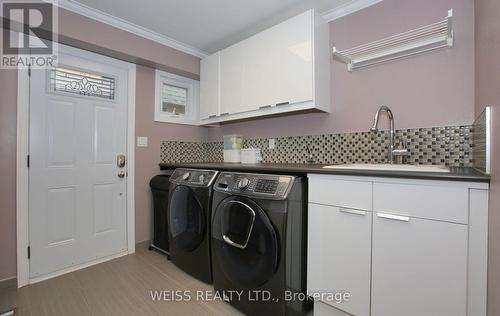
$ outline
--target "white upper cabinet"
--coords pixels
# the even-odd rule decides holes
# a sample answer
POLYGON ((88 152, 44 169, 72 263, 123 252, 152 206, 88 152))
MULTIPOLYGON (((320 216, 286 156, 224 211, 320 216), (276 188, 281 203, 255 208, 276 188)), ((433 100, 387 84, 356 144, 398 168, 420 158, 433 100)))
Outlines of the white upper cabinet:
POLYGON ((219 115, 220 91, 219 92, 220 83, 220 52, 218 52, 209 56, 202 60, 200 66, 200 119, 206 119, 215 117, 219 115))
POLYGON ((201 113, 213 113, 201 116, 201 124, 209 124, 226 121, 304 110, 317 110, 329 113, 330 103, 330 82, 329 31, 328 24, 313 10, 309 10, 221 51, 219 61, 220 76, 218 81, 203 77, 210 76, 210 72, 203 71, 211 63, 207 59, 215 59, 212 54, 202 61, 201 81, 202 91, 208 91, 201 94, 201 107, 209 106, 210 110, 200 109, 201 113), (217 90, 220 95, 219 110, 215 117, 213 103, 215 93, 207 90, 217 90), (205 102, 205 97, 211 100, 205 102))
POLYGON ((244 52, 243 45, 238 44, 230 47, 220 52, 220 113, 222 117, 230 113, 238 112, 242 107, 243 86, 244 64, 239 60, 244 52))
POLYGON ((241 42, 244 50, 244 62, 245 68, 243 84, 243 96, 242 100, 243 105, 241 109, 244 111, 249 111, 258 110, 264 108, 268 108, 274 105, 274 94, 277 74, 273 69, 276 67, 277 59, 276 51, 278 48, 276 41, 276 37, 272 29, 265 31, 250 38, 245 41, 241 42))
POLYGON ((293 18, 277 26, 273 29, 276 47, 274 53, 276 56, 274 89, 274 104, 281 104, 305 102, 314 100, 313 89, 313 37, 314 31, 312 26, 313 20, 312 10, 293 18))

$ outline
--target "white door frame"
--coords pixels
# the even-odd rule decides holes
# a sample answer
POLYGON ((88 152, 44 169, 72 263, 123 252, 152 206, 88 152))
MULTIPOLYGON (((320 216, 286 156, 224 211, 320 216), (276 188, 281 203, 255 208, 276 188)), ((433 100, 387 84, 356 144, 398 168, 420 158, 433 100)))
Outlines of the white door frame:
MULTIPOLYGON (((30 279, 29 274, 29 260, 27 254, 29 243, 29 171, 26 160, 29 153, 29 121, 30 79, 27 69, 18 69, 17 108, 17 137, 16 170, 16 214, 17 236, 17 283, 19 287, 43 280, 42 278, 30 279)), ((135 104, 136 82, 136 65, 90 52, 59 44, 59 51, 70 53, 76 56, 93 55, 111 65, 128 70, 127 137, 128 176, 127 181, 127 254, 135 253, 135 199, 134 195, 135 177, 135 104)), ((117 257, 116 255, 111 257, 102 258, 97 261, 84 264, 59 271, 47 277, 52 277, 72 271, 117 257)))

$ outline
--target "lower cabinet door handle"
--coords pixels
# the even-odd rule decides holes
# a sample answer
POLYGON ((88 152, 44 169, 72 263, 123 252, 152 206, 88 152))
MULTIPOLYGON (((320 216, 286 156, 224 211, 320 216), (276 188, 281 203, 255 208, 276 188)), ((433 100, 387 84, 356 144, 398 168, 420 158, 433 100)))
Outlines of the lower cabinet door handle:
POLYGON ((409 222, 410 218, 406 216, 395 215, 393 214, 381 213, 377 212, 377 217, 387 219, 400 221, 409 222))
POLYGON ((339 208, 339 211, 345 213, 353 214, 358 215, 366 215, 367 213, 367 212, 362 210, 358 210, 346 208, 339 208))

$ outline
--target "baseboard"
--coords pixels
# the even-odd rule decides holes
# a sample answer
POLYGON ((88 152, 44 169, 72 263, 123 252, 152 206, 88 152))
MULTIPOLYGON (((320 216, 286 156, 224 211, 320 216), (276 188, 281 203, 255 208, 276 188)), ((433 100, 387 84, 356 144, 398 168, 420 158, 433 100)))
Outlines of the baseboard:
POLYGON ((34 278, 30 278, 29 284, 33 284, 66 274, 72 272, 89 267, 95 265, 115 259, 120 257, 128 255, 128 252, 123 252, 116 254, 88 262, 80 264, 67 268, 58 271, 34 278))
MULTIPOLYGON (((114 259, 123 256, 127 255, 126 251, 125 253, 121 253, 106 257, 93 261, 85 263, 55 272, 50 274, 35 278, 30 279, 29 284, 37 283, 45 280, 65 274, 71 272, 94 265, 114 259)), ((13 286, 17 287, 17 277, 11 277, 1 280, 0 281, 0 289, 6 287, 13 286)), ((149 239, 141 242, 136 243, 136 250, 148 249, 151 243, 149 239)))
POLYGON ((151 244, 151 241, 150 240, 146 240, 144 241, 143 241, 136 243, 136 250, 139 250, 148 249, 151 244))
POLYGON ((13 277, 11 277, 0 280, 0 289, 1 289, 9 287, 17 287, 17 279, 14 275, 13 277))

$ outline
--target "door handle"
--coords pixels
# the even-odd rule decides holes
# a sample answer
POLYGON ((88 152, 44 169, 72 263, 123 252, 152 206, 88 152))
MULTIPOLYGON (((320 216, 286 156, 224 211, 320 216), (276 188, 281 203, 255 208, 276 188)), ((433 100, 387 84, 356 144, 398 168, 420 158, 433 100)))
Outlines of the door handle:
POLYGON ((126 164, 126 159, 125 155, 121 154, 118 154, 117 157, 117 164, 118 168, 123 168, 126 164))
POLYGON ((229 245, 240 249, 245 249, 248 243, 252 233, 254 224, 255 223, 256 215, 255 211, 251 207, 244 203, 239 201, 230 201, 226 203, 229 204, 238 204, 244 207, 249 211, 250 211, 251 217, 251 221, 247 234, 246 239, 245 239, 243 244, 236 242, 232 241, 230 237, 225 234, 222 234, 223 241, 229 245))
POLYGON ((118 176, 120 178, 124 178, 126 176, 126 172, 122 170, 123 171, 119 171, 118 176))
POLYGON ((247 245, 246 243, 244 244, 240 244, 233 241, 226 235, 222 235, 224 242, 225 242, 230 245, 237 248, 241 249, 245 249, 247 245))
POLYGON ((394 215, 393 214, 381 213, 378 212, 377 215, 377 217, 387 219, 400 221, 409 222, 410 218, 406 216, 394 215))
POLYGON ((367 213, 366 211, 360 210, 351 209, 345 208, 339 208, 339 211, 345 213, 353 214, 358 215, 366 215, 367 213))

